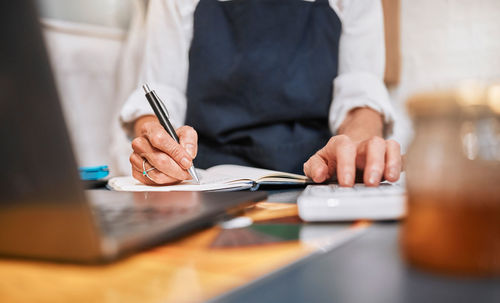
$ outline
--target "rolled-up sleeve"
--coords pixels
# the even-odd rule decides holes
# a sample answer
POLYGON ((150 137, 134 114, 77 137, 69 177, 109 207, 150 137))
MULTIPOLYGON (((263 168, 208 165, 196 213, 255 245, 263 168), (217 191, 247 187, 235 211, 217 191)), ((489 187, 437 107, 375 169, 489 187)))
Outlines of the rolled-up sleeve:
POLYGON ((141 88, 142 84, 147 83, 154 89, 165 104, 169 112, 173 125, 178 127, 184 124, 187 104, 185 93, 186 89, 188 69, 188 54, 189 46, 192 35, 192 13, 198 0, 150 0, 148 8, 145 29, 146 36, 143 53, 143 60, 141 64, 141 72, 136 89, 127 99, 120 113, 120 120, 124 129, 129 137, 133 138, 133 122, 141 116, 154 114, 147 101, 141 88))
POLYGON ((381 2, 377 0, 352 0, 342 2, 342 9, 340 15, 342 22, 342 33, 339 48, 339 64, 338 75, 334 80, 333 101, 330 108, 329 123, 331 131, 335 134, 351 109, 361 107, 369 107, 383 115, 384 123, 384 136, 391 135, 394 122, 394 111, 387 90, 383 81, 385 66, 385 46, 383 16, 381 2))

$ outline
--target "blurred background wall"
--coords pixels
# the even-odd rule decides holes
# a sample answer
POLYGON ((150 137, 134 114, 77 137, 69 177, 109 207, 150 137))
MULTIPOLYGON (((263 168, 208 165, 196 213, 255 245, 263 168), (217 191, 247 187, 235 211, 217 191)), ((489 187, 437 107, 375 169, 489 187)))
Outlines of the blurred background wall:
POLYGON ((42 20, 43 29, 65 114, 66 121, 71 131, 74 149, 80 166, 87 166, 108 164, 113 165, 117 163, 111 155, 110 148, 114 137, 112 133, 118 129, 117 112, 120 105, 119 87, 118 83, 121 61, 127 47, 128 29, 137 14, 143 14, 140 10, 134 9, 134 2, 146 3, 142 0, 37 0, 42 20))
POLYGON ((41 15, 45 18, 68 21, 76 23, 99 25, 109 27, 127 29, 132 12, 131 5, 132 0, 36 0, 39 5, 41 15))
MULTIPOLYGON (((468 79, 493 80, 500 81, 500 0, 478 0, 474 1, 460 0, 401 0, 401 77, 398 85, 390 89, 391 96, 402 114, 406 97, 419 90, 437 88, 468 79)), ((401 114, 399 123, 395 128, 395 138, 406 145, 411 137, 411 129, 407 119, 401 114)))
MULTIPOLYGON (((40 5, 42 16, 45 20, 45 32, 65 109, 68 122, 72 130, 79 161, 83 165, 112 164, 116 174, 129 173, 127 140, 120 135, 115 113, 135 82, 136 64, 141 54, 132 45, 140 42, 140 29, 144 12, 140 9, 147 0, 37 0, 40 5)), ((464 79, 500 80, 500 1, 496 0, 401 0, 401 70, 399 83, 389 90, 399 114, 394 137, 406 146, 411 136, 411 126, 404 113, 404 101, 415 91, 445 86, 464 79)))

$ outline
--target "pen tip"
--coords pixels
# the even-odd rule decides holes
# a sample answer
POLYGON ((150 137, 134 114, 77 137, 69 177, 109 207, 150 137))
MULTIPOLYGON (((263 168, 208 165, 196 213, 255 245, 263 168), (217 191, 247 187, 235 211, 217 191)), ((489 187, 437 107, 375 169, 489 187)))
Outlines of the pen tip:
POLYGON ((191 176, 193 181, 194 181, 198 184, 200 184, 200 179, 197 173, 195 168, 193 167, 195 166, 191 166, 188 170, 191 176))

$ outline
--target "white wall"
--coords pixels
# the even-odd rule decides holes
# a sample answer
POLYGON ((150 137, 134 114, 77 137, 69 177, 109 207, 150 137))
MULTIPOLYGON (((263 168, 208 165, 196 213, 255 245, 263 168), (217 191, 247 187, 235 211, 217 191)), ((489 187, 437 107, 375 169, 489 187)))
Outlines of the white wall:
POLYGON ((113 159, 110 153, 110 147, 112 139, 112 129, 116 127, 116 105, 117 87, 116 82, 117 68, 125 41, 126 35, 126 30, 134 12, 133 7, 133 0, 36 0, 38 6, 51 61, 61 99, 66 121, 70 131, 74 149, 79 165, 86 166, 112 164, 113 159))
POLYGON ((82 23, 110 27, 126 28, 128 24, 130 17, 131 0, 37 0, 41 16, 45 18, 68 21, 78 23, 82 23))
POLYGON ((112 138, 110 129, 113 123, 115 109, 116 85, 115 81, 118 61, 125 36, 124 32, 98 27, 91 27, 78 24, 45 20, 43 24, 45 37, 65 117, 66 122, 69 128, 74 149, 79 165, 84 166, 89 166, 110 164, 109 146, 112 138))
MULTIPOLYGON (((391 90, 391 95, 399 108, 403 108, 406 98, 414 92, 420 90, 448 86, 459 81, 469 79, 494 80, 500 81, 500 0, 402 0, 401 22, 402 48, 402 70, 400 84, 391 90)), ((406 143, 411 133, 408 122, 403 119, 396 127, 395 136, 399 141, 406 143)))
POLYGON ((84 0, 63 2, 67 0, 38 0, 46 42, 67 124, 70 130, 73 146, 79 165, 84 166, 102 165, 106 164, 111 166, 111 174, 124 174, 130 171, 128 160, 131 148, 129 142, 120 128, 117 113, 125 98, 136 85, 137 69, 137 55, 128 46, 132 37, 138 37, 137 33, 127 36, 125 25, 142 23, 145 0, 101 0, 84 0), (117 22, 125 15, 129 16, 124 23, 117 22))

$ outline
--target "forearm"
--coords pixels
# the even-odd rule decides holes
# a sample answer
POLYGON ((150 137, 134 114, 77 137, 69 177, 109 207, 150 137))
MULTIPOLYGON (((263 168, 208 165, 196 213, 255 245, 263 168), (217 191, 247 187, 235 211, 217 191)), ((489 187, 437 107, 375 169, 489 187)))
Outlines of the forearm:
MULTIPOLYGON (((144 32, 145 39, 133 42, 133 47, 137 48, 141 58, 139 66, 135 67, 132 73, 140 75, 135 83, 147 83, 163 101, 171 116, 171 123, 177 128, 184 125, 187 102, 185 94, 188 72, 188 54, 192 33, 191 27, 187 28, 185 25, 191 23, 196 0, 174 1, 150 0, 145 21, 139 25, 138 31, 144 32)), ((139 85, 131 93, 127 99, 120 113, 120 120, 128 138, 137 137, 136 121, 147 115, 155 115, 145 98, 143 89, 139 85)))
POLYGON ((383 117, 380 113, 370 108, 364 107, 360 108, 356 108, 350 111, 340 126, 337 133, 339 135, 343 134, 348 136, 351 140, 356 141, 362 141, 370 138, 375 136, 382 137, 383 135, 383 130, 384 126, 383 117))

